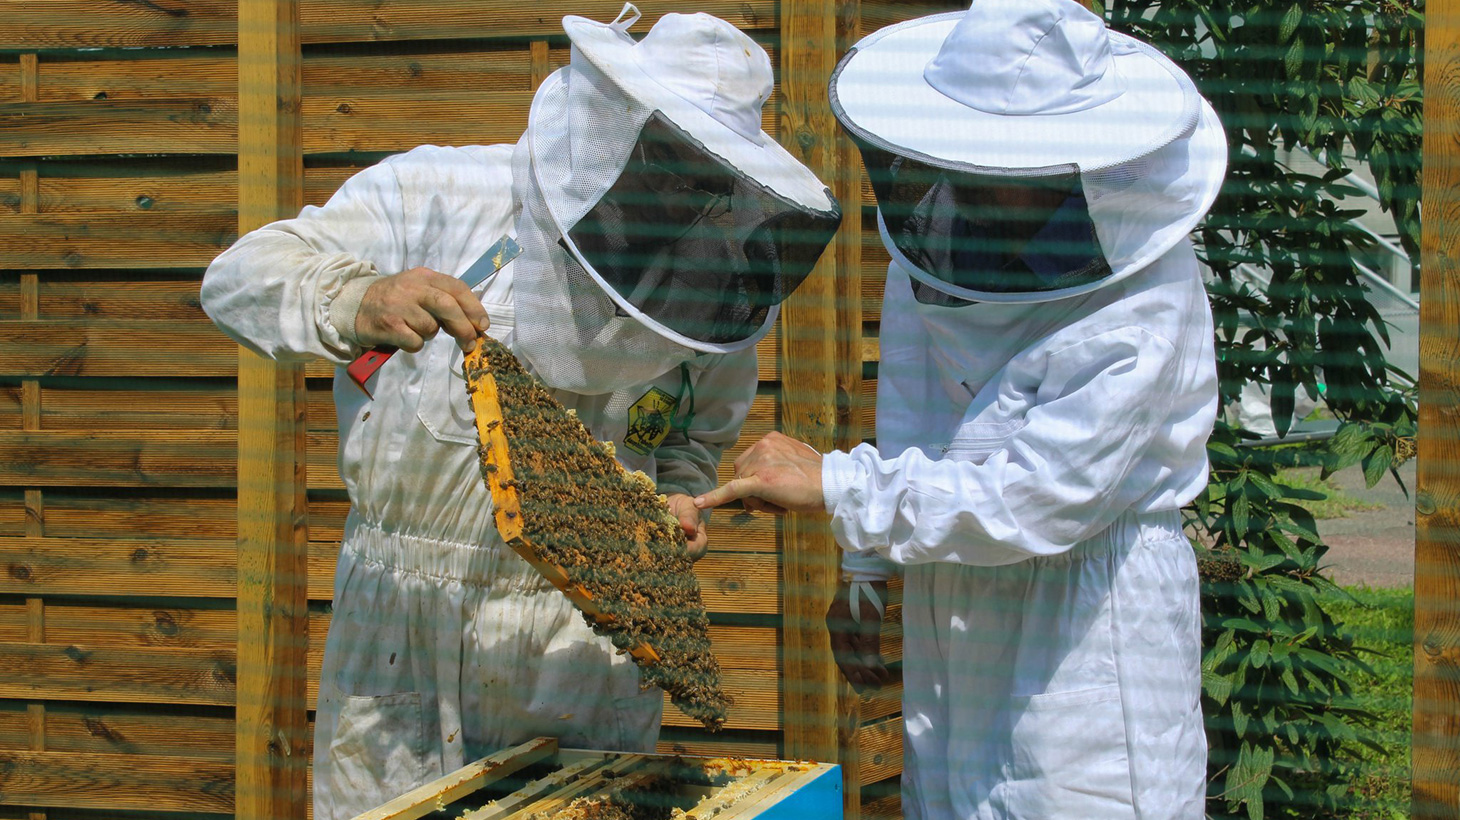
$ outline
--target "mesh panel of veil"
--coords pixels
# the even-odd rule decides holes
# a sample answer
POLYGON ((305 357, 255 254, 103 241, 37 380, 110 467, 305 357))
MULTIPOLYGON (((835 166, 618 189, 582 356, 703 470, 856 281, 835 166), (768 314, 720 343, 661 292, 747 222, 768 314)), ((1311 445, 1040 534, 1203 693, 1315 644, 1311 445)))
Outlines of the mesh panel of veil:
POLYGON ((577 250, 607 286, 644 315, 686 337, 704 342, 731 343, 749 338, 763 328, 770 310, 805 278, 833 234, 840 217, 839 211, 817 212, 798 206, 723 162, 657 112, 644 125, 622 171, 601 199, 568 232, 577 250))
POLYGON ((918 270, 947 284, 953 293, 1035 293, 1061 290, 1095 282, 1110 275, 1085 199, 1081 177, 1073 165, 1067 173, 1027 177, 949 169, 899 155, 858 140, 886 229, 896 249, 918 270))

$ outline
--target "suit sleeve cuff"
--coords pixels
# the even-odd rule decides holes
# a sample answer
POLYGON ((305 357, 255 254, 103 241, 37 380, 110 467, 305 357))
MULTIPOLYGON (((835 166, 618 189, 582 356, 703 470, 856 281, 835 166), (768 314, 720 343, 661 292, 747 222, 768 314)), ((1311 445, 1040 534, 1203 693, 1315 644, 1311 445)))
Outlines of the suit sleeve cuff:
POLYGON ((372 284, 384 277, 372 270, 363 272, 345 282, 328 305, 328 319, 330 325, 341 340, 347 344, 359 346, 359 342, 355 332, 355 323, 365 293, 372 284))
POLYGON ((834 514, 835 509, 856 479, 857 467, 849 454, 839 451, 833 451, 823 456, 822 467, 822 490, 825 509, 828 514, 834 514))

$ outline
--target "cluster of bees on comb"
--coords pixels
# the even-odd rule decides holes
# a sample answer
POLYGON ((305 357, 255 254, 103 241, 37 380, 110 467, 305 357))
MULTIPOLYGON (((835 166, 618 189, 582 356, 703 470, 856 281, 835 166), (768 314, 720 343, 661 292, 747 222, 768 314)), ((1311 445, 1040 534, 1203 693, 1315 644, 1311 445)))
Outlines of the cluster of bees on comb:
POLYGON ((487 337, 466 360, 466 375, 480 430, 505 433, 507 462, 484 438, 479 449, 483 476, 500 508, 503 494, 515 494, 520 535, 504 539, 528 560, 559 584, 582 592, 573 601, 582 608, 586 597, 595 612, 584 611, 588 625, 638 662, 643 683, 663 688, 677 708, 712 731, 722 727, 732 698, 722 691, 719 663, 711 651, 707 618, 682 529, 649 476, 627 472, 615 459, 612 443, 598 442, 572 412, 565 410, 503 345, 487 337), (495 386, 495 400, 483 400, 488 380, 495 386))

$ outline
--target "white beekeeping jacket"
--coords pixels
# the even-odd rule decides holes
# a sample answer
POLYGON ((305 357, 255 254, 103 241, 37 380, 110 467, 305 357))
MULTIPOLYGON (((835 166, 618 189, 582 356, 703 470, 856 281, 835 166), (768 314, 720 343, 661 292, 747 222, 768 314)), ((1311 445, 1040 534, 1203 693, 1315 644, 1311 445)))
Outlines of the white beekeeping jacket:
MULTIPOLYGON (((458 276, 497 240, 513 232, 518 207, 512 196, 511 145, 458 148, 427 146, 388 159, 350 178, 324 207, 306 207, 299 217, 278 222, 246 235, 211 264, 201 289, 204 309, 229 336, 262 355, 285 360, 319 355, 338 365, 335 393, 340 433, 340 473, 358 510, 370 520, 416 522, 426 536, 477 544, 488 538, 490 497, 480 479, 474 446, 442 446, 475 444, 474 422, 461 374, 462 352, 443 330, 417 353, 396 353, 375 378, 373 402, 345 376, 342 367, 362 351, 341 338, 328 320, 330 304, 347 281, 360 276, 395 273, 419 266, 458 276)), ((700 493, 713 486, 720 453, 736 439, 757 385, 754 348, 734 354, 701 356, 688 363, 687 374, 673 368, 652 381, 598 396, 555 393, 600 440, 624 441, 630 407, 653 387, 681 400, 681 412, 693 398, 694 420, 688 430, 675 430, 647 456, 618 446, 619 460, 656 478, 662 492, 700 493)), ((491 320, 490 335, 511 344, 514 326, 513 281, 515 262, 477 288, 491 320)))
MULTIPOLYGON (((837 541, 850 553, 874 553, 899 564, 942 562, 994 566, 1061 553, 1101 531, 1128 509, 1139 513, 1177 509, 1200 493, 1207 480, 1205 445, 1217 409, 1216 376, 1210 313, 1190 245, 1184 241, 1144 272, 1082 297, 1027 305, 928 306, 914 301, 907 274, 895 264, 889 269, 878 383, 878 450, 866 445, 827 456, 822 479, 837 541)), ((849 554, 846 567, 868 572, 867 558, 849 554)))

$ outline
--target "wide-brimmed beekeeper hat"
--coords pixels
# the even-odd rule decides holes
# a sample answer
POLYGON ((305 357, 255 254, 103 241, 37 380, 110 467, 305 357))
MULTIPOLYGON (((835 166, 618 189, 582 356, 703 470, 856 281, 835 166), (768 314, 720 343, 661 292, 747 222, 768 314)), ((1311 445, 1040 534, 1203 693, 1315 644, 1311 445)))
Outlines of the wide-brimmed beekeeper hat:
POLYGON ((723 20, 704 13, 669 13, 660 18, 640 41, 627 32, 640 17, 639 9, 627 3, 614 22, 604 23, 571 14, 563 18, 564 29, 574 48, 624 94, 649 110, 656 110, 733 168, 799 204, 828 211, 837 207, 825 184, 762 129, 762 107, 773 91, 773 73, 768 54, 750 37, 723 20))
POLYGON ((1186 235, 1211 206, 1226 170, 1226 144, 1220 123, 1189 77, 1174 63, 1148 44, 1106 28, 1103 20, 1072 0, 974 0, 968 11, 929 16, 884 28, 858 42, 841 60, 829 84, 833 112, 870 161, 872 153, 973 177, 1033 180, 1075 176, 1109 270, 1084 282, 1071 280, 1037 293, 984 291, 976 287, 955 288, 959 297, 984 301, 1036 301, 1072 295, 1111 283, 1149 264, 1186 235))
POLYGON ((644 382, 698 354, 727 354, 751 348, 772 328, 782 301, 806 279, 835 232, 841 213, 826 184, 762 130, 762 107, 774 89, 770 61, 763 48, 726 21, 706 14, 665 14, 640 41, 628 33, 640 13, 627 4, 610 24, 568 15, 562 23, 572 45, 570 64, 549 75, 533 98, 528 125, 514 155, 514 192, 524 207, 517 227, 523 251, 513 289, 518 314, 551 318, 519 323, 514 349, 552 386, 590 395, 644 382))

